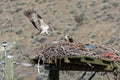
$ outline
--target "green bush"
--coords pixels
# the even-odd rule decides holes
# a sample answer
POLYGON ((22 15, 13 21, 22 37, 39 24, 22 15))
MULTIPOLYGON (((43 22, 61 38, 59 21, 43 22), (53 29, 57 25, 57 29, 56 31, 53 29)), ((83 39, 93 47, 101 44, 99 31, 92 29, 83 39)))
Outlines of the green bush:
POLYGON ((17 35, 20 35, 24 32, 22 31, 24 30, 20 29, 17 31, 16 32, 17 35))
POLYGON ((111 4, 115 7, 118 7, 120 4, 120 3, 116 2, 114 2, 111 4))
POLYGON ((105 10, 110 8, 112 7, 108 5, 104 5, 101 10, 105 10))
POLYGON ((82 15, 75 16, 75 21, 79 24, 81 25, 85 22, 86 18, 84 13, 80 14, 82 15))
POLYGON ((102 1, 103 3, 108 2, 108 0, 104 0, 102 1))
POLYGON ((0 8, 0 13, 1 15, 3 11, 1 7, 0 8))

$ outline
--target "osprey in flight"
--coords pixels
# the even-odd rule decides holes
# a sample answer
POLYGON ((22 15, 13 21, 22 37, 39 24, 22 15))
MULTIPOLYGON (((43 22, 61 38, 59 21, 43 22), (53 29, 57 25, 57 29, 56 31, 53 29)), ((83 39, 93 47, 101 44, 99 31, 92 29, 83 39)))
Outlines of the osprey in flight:
POLYGON ((31 9, 27 9, 29 10, 24 11, 25 16, 28 17, 28 18, 34 26, 36 29, 40 31, 40 33, 44 33, 48 34, 48 31, 49 27, 43 20, 41 16, 36 13, 37 12, 31 9))

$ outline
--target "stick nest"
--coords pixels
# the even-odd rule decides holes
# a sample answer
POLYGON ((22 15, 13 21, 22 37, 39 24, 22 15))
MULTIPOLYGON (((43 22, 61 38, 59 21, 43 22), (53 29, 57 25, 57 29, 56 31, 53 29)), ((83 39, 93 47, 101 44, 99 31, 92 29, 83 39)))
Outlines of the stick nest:
POLYGON ((108 60, 119 61, 120 59, 120 52, 112 48, 107 47, 94 44, 89 44, 75 43, 63 42, 65 43, 61 42, 56 42, 58 43, 51 43, 43 45, 42 45, 38 47, 33 50, 34 53, 38 53, 37 54, 39 57, 40 58, 44 61, 46 61, 51 60, 51 61, 55 60, 59 58, 69 57, 76 56, 83 56, 96 57, 103 58, 108 60))

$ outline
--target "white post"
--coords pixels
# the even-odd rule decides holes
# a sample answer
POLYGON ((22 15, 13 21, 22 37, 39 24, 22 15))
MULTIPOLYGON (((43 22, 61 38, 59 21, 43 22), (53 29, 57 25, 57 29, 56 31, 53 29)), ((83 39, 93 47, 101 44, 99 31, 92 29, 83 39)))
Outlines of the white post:
POLYGON ((2 45, 4 48, 4 79, 7 80, 13 80, 14 76, 13 70, 14 72, 13 65, 13 57, 9 55, 7 55, 7 46, 8 46, 7 42, 3 42, 2 45))
POLYGON ((7 51, 7 46, 8 46, 7 42, 3 41, 5 42, 2 42, 2 46, 4 47, 4 79, 6 80, 6 78, 5 77, 7 72, 6 71, 5 66, 6 68, 6 63, 7 51))

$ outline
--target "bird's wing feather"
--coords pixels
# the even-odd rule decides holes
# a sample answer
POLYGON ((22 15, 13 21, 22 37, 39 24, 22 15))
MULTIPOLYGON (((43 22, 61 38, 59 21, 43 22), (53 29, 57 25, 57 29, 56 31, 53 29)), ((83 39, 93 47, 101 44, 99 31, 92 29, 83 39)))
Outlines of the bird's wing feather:
POLYGON ((40 15, 37 14, 34 10, 30 9, 29 9, 25 11, 24 12, 25 16, 28 17, 28 18, 37 30, 41 30, 40 27, 41 24, 40 23, 39 19, 42 19, 40 15))

